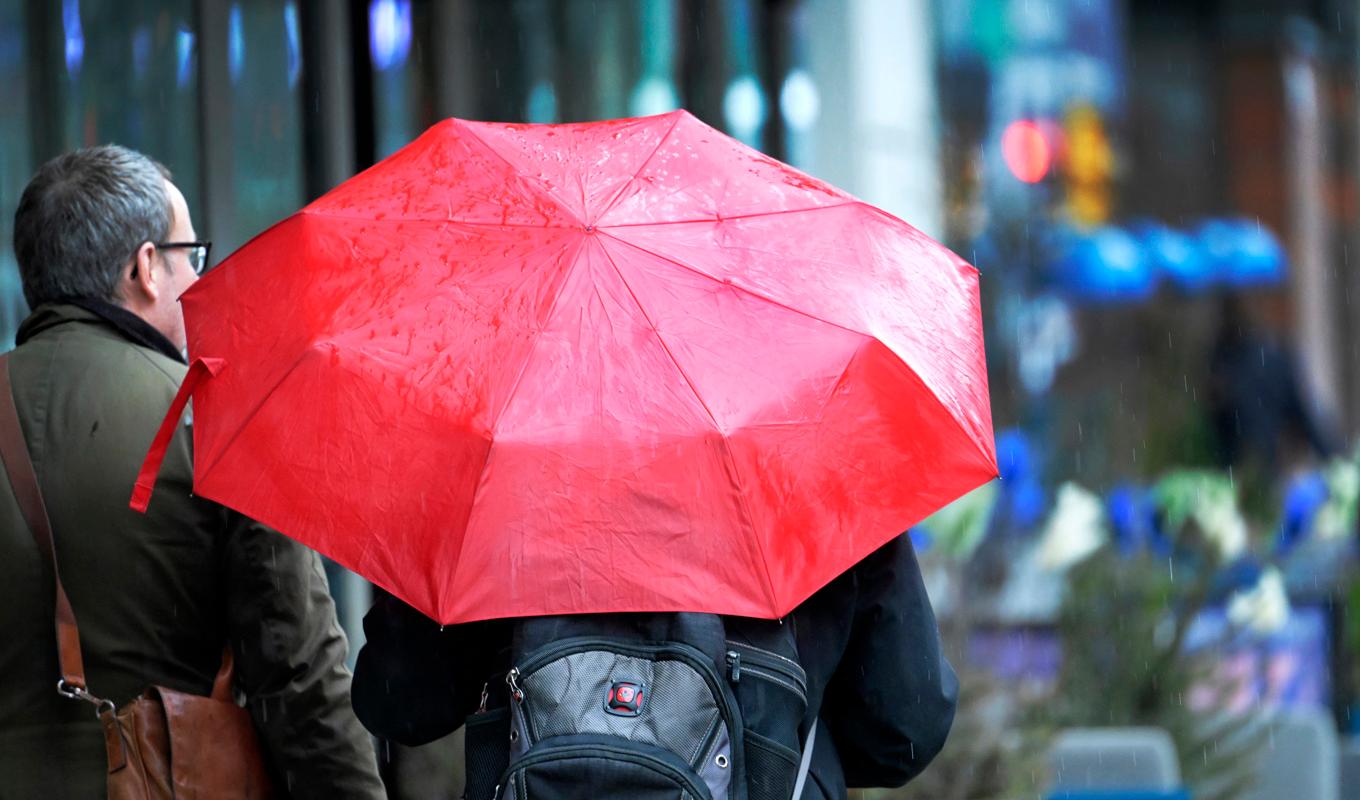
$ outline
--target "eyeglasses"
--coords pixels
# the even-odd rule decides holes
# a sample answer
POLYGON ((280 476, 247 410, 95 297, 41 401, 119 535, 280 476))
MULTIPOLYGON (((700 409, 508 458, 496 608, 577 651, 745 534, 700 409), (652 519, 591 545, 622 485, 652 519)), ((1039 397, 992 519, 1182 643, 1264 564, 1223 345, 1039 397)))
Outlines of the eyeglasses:
POLYGON ((195 241, 191 242, 157 242, 153 245, 160 249, 188 249, 188 261, 196 274, 202 275, 208 266, 211 247, 211 242, 203 241, 195 241))

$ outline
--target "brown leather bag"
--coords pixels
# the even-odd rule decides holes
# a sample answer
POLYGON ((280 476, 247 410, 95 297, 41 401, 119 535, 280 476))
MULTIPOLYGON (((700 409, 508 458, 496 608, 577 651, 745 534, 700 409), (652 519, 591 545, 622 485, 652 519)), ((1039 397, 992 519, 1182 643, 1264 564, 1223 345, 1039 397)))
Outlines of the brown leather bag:
POLYGON ((112 701, 92 695, 86 685, 77 624, 58 572, 51 525, 14 405, 7 354, 0 357, 0 454, 17 500, 37 544, 51 566, 55 580, 56 636, 61 675, 56 690, 65 697, 92 702, 103 725, 108 765, 107 787, 109 800, 158 800, 173 798, 199 800, 264 800, 279 796, 265 766, 258 737, 248 712, 233 701, 231 694, 233 667, 230 648, 224 648, 223 663, 209 698, 153 685, 135 700, 119 710, 112 701))

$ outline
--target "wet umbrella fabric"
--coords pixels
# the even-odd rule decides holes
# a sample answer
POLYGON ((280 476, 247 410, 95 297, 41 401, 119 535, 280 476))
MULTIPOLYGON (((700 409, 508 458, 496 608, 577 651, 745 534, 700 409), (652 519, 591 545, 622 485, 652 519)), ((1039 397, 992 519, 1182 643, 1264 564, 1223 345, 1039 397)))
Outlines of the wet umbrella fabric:
MULTIPOLYGON (((776 618, 922 516, 996 475, 975 269, 909 225, 722 135, 683 111, 655 117, 574 125, 528 126, 450 120, 260 235, 200 281, 182 297, 194 366, 163 431, 167 439, 186 397, 194 397, 195 492, 265 522, 358 572, 442 623, 538 614, 686 610, 776 618)), ((157 466, 154 445, 134 495, 134 507, 146 505, 157 466)))

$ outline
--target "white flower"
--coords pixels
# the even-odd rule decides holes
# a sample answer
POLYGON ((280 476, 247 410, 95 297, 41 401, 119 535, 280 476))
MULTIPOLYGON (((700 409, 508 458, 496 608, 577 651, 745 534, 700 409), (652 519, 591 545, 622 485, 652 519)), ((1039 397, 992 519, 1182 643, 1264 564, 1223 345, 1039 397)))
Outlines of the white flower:
POLYGON ((1258 634, 1268 635, 1279 631, 1290 618, 1290 605, 1282 576, 1278 569, 1271 567, 1263 571, 1256 585, 1252 589, 1235 592, 1229 602, 1227 614, 1230 622, 1236 626, 1246 628, 1258 634))
POLYGON ((1325 475, 1328 488, 1328 499, 1318 511, 1313 521, 1312 534, 1320 540, 1340 539, 1350 535, 1354 529, 1357 511, 1357 504, 1360 500, 1360 465, 1349 461, 1339 461, 1327 468, 1325 475))
POLYGON ((1221 563, 1227 563, 1235 559, 1246 549, 1248 534, 1246 524, 1237 507, 1234 497, 1230 494, 1221 497, 1216 494, 1209 497, 1194 510, 1194 516, 1206 539, 1217 551, 1221 563))
POLYGON ((1096 552, 1109 539, 1103 506, 1098 496, 1069 481, 1061 486, 1057 495, 1054 509, 1044 529, 1037 551, 1037 561, 1043 568, 1054 571, 1065 571, 1096 552))

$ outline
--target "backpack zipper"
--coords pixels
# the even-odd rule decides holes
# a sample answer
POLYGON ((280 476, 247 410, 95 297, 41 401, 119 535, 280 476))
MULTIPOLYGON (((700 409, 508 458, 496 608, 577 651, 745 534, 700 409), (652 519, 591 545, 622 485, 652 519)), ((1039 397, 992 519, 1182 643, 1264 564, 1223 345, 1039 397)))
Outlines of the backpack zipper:
MULTIPOLYGON (((635 764, 649 767, 668 776, 681 785, 696 800, 701 800, 712 796, 707 786, 697 782, 691 777, 673 765, 650 754, 627 748, 615 747, 604 744, 591 744, 592 753, 607 753, 616 760, 631 762, 635 764)), ((511 766, 509 785, 518 787, 523 781, 515 781, 515 775, 523 773, 525 769, 543 761, 557 760, 564 754, 580 758, 580 745, 574 743, 557 747, 547 746, 537 752, 525 756, 511 766)))
POLYGON ((807 697, 807 675, 801 666, 792 660, 759 648, 729 640, 727 657, 730 679, 735 685, 743 674, 750 674, 775 683, 791 691, 806 703, 807 697))
POLYGON ((513 667, 506 673, 506 682, 512 697, 515 701, 519 702, 523 700, 524 694, 518 683, 520 672, 518 668, 513 667))
POLYGON ((734 685, 740 682, 741 672, 741 658, 740 653, 730 649, 726 654, 726 659, 729 672, 729 679, 734 685))

